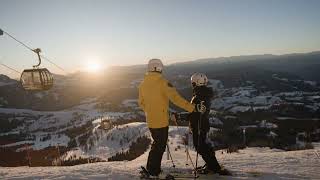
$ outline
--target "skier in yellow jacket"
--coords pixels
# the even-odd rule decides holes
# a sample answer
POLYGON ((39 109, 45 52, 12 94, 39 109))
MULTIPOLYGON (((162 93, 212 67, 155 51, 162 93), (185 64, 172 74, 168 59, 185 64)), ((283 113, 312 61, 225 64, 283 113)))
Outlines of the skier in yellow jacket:
POLYGON ((192 104, 180 96, 176 90, 162 75, 163 65, 160 59, 151 59, 148 64, 148 71, 145 75, 143 82, 139 85, 139 104, 145 113, 147 124, 152 136, 153 140, 152 146, 149 154, 146 168, 150 176, 158 176, 161 171, 161 163, 162 157, 166 147, 168 137, 169 115, 168 111, 169 107, 169 100, 176 105, 184 109, 189 112, 202 112, 202 113, 206 111, 206 107, 201 104, 192 104))

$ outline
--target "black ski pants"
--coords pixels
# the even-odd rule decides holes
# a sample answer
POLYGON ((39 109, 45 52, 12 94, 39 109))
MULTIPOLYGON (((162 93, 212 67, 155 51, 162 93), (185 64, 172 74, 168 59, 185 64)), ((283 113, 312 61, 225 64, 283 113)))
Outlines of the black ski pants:
POLYGON ((208 131, 207 131, 203 129, 201 130, 200 128, 200 137, 198 134, 198 130, 197 125, 196 127, 192 127, 193 141, 196 151, 201 155, 203 159, 206 163, 208 169, 213 171, 218 172, 221 168, 215 156, 214 150, 213 149, 211 145, 207 142, 206 141, 208 131), (199 137, 199 142, 198 140, 199 137))
POLYGON ((161 171, 161 162, 163 154, 166 148, 168 137, 168 127, 165 127, 161 128, 149 128, 153 141, 150 152, 149 153, 147 164, 147 169, 151 176, 152 175, 159 175, 161 171))

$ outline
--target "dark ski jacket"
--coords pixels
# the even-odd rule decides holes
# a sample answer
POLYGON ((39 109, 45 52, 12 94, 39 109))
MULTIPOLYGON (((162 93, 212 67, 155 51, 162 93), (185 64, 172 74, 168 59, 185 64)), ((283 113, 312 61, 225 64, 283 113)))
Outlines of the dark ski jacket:
POLYGON ((205 131, 205 132, 209 131, 210 128, 209 123, 209 114, 211 105, 211 101, 214 95, 214 93, 211 87, 203 86, 195 86, 193 90, 193 96, 191 102, 194 104, 198 104, 202 102, 200 101, 204 101, 204 105, 206 106, 206 112, 203 114, 202 115, 198 112, 194 112, 190 113, 189 117, 190 125, 192 129, 197 129, 198 125, 198 121, 200 118, 200 114, 201 116, 201 131, 205 131))

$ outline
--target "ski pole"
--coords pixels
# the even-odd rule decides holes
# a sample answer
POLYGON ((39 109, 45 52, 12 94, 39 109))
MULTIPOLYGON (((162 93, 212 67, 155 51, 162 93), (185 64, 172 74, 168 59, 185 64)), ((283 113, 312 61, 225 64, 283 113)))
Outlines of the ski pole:
POLYGON ((170 150, 168 143, 167 142, 167 147, 168 153, 170 157, 173 167, 174 169, 176 167, 173 160, 170 150))
MULTIPOLYGON (((188 160, 189 158, 192 165, 192 166, 195 170, 195 167, 189 152, 188 146, 189 148, 188 144, 189 140, 189 131, 187 134, 187 142, 185 143, 186 157, 186 165, 188 165, 188 160)), ((171 115, 171 118, 172 120, 175 124, 177 128, 178 133, 180 130, 179 131, 179 126, 177 121, 176 114, 172 114, 174 115, 171 115)))
MULTIPOLYGON (((171 116, 171 120, 174 122, 177 129, 178 134, 179 132, 179 124, 178 126, 176 115, 179 115, 176 113, 172 113, 171 116)), ((188 162, 188 154, 187 156, 187 159, 186 166, 188 162)), ((186 143, 185 146, 186 148, 186 143)))
POLYGON ((187 134, 185 136, 186 140, 185 138, 185 145, 186 159, 186 164, 184 165, 188 166, 189 165, 188 162, 189 156, 188 155, 188 151, 189 137, 189 132, 187 132, 187 134))
POLYGON ((186 164, 184 165, 188 166, 189 164, 188 165, 188 160, 189 158, 187 152, 188 154, 188 150, 186 148, 186 164))
POLYGON ((169 152, 168 154, 169 150, 168 146, 166 146, 167 158, 168 161, 170 159, 169 154, 169 152))
POLYGON ((193 168, 194 170, 195 168, 195 167, 190 154, 188 148, 187 150, 187 157, 189 157, 191 164, 193 168))

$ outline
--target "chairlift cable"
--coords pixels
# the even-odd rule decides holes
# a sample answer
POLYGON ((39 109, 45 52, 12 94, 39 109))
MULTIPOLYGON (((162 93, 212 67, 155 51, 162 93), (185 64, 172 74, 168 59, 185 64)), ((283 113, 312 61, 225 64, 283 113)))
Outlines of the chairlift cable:
POLYGON ((69 73, 65 70, 65 69, 58 65, 48 58, 46 56, 40 55, 41 57, 47 61, 61 70, 67 74, 69 73))
MULTIPOLYGON (((0 29, 0 31, 1 31, 5 34, 7 35, 14 40, 26 48, 35 53, 37 53, 32 48, 16 38, 14 36, 7 32, 2 29, 0 29)), ((42 55, 40 55, 41 57, 50 63, 55 66, 59 69, 66 73, 68 72, 65 69, 58 65, 48 58, 42 55)))
POLYGON ((0 31, 1 31, 5 34, 12 38, 14 40, 22 45, 33 52, 34 52, 32 48, 31 48, 24 43, 20 41, 10 34, 2 29, 0 29, 0 31))
POLYGON ((0 65, 1 65, 13 71, 13 72, 17 72, 16 73, 20 74, 22 73, 17 70, 6 65, 1 62, 0 61, 0 65))

